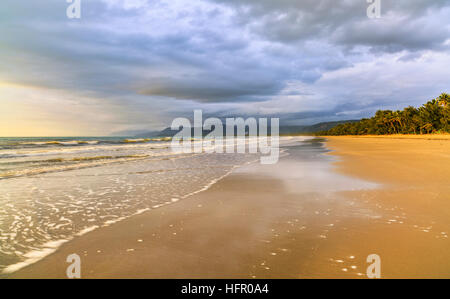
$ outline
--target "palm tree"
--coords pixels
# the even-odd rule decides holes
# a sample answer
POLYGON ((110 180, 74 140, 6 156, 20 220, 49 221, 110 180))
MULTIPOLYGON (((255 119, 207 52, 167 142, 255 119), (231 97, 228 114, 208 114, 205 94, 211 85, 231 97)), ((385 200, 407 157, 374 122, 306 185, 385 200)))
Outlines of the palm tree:
POLYGON ((379 135, 386 134, 394 134, 398 133, 413 134, 428 134, 434 132, 450 132, 450 95, 446 93, 442 93, 438 98, 429 101, 417 109, 415 107, 409 106, 402 111, 380 110, 375 113, 375 116, 369 119, 363 119, 358 122, 343 124, 324 132, 320 134, 341 135, 347 134, 352 135, 377 134, 379 135))

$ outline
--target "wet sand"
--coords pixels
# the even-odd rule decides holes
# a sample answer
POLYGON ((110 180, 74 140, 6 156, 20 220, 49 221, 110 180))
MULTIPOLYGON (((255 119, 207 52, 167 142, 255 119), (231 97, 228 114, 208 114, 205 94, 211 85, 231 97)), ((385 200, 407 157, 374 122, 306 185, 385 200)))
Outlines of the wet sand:
POLYGON ((317 142, 311 151, 303 148, 280 160, 276 165, 255 164, 240 169, 203 192, 181 201, 128 219, 110 226, 96 230, 63 245, 58 251, 37 263, 11 274, 10 278, 66 278, 66 257, 74 252, 81 256, 82 278, 364 278, 367 266, 366 259, 369 254, 378 254, 381 258, 383 278, 442 277, 450 278, 450 208, 448 179, 450 172, 450 140, 367 138, 335 137, 327 144, 341 160, 332 164, 331 157, 317 150, 317 142))
POLYGON ((367 204, 386 216, 392 214, 392 219, 383 218, 387 225, 380 223, 368 227, 366 234, 362 234, 360 241, 380 255, 382 259, 384 277, 401 278, 450 278, 450 243, 449 239, 450 227, 450 135, 412 136, 393 135, 389 136, 341 137, 330 137, 327 146, 335 150, 333 154, 340 157, 340 161, 336 163, 337 171, 344 174, 382 183, 383 189, 360 192, 345 192, 345 196, 367 204))

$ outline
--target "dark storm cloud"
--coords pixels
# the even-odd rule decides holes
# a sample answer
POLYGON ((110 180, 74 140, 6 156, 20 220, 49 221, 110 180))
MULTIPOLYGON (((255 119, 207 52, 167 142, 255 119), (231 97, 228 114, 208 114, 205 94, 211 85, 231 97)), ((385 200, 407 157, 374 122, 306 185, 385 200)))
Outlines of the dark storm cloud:
POLYGON ((408 18, 397 20, 380 20, 377 22, 362 22, 351 25, 347 24, 336 30, 331 39, 335 43, 349 47, 360 46, 366 46, 371 48, 371 51, 378 52, 400 52, 405 50, 413 52, 423 50, 445 50, 449 48, 444 44, 450 35, 449 27, 445 26, 438 20, 430 20, 419 17, 419 20, 408 18))
POLYGON ((437 19, 433 20, 443 8, 450 6, 450 0, 431 1, 427 0, 381 0, 382 14, 382 20, 372 20, 367 18, 366 11, 368 4, 364 1, 304 0, 300 1, 282 0, 278 1, 264 0, 210 0, 216 2, 234 6, 238 12, 237 22, 248 26, 256 33, 272 40, 284 43, 303 42, 308 40, 323 39, 335 44, 353 47, 360 46, 372 47, 372 51, 381 51, 396 52, 406 50, 440 49, 449 35, 449 29, 444 19, 449 16, 448 11, 437 19))
POLYGON ((233 76, 227 77, 219 77, 213 78, 207 75, 203 75, 192 78, 154 78, 148 82, 149 87, 142 89, 140 93, 143 94, 157 96, 164 96, 179 99, 194 99, 203 102, 243 101, 250 101, 260 99, 260 97, 277 93, 281 90, 281 85, 276 78, 270 79, 260 77, 258 80, 251 79, 251 76, 245 77, 241 75, 241 77, 233 76))
POLYGON ((65 14, 67 2, 59 0, 35 1, 32 6, 27 0, 3 0, 0 14, 0 80, 9 81, 87 94, 103 99, 103 104, 126 108, 133 124, 143 123, 153 115, 165 114, 169 117, 187 114, 195 108, 203 108, 208 114, 269 115, 283 116, 286 120, 332 118, 363 115, 388 101, 408 99, 418 102, 423 95, 431 95, 449 84, 445 71, 437 67, 448 62, 450 1, 408 0, 382 0, 382 18, 378 20, 369 19, 366 15, 367 4, 365 0, 238 0, 195 0, 189 1, 102 0, 82 1, 82 19, 69 21, 65 14), (429 77, 419 77, 425 73, 429 77))
POLYGON ((165 33, 159 35, 154 23, 150 23, 148 30, 121 30, 120 24, 131 21, 130 26, 138 18, 142 18, 144 9, 122 9, 118 6, 111 6, 99 1, 83 2, 83 18, 79 21, 70 21, 65 16, 66 4, 52 0, 37 6, 35 12, 31 14, 25 1, 11 2, 16 18, 4 21, 3 38, 7 46, 0 51, 4 55, 8 78, 18 81, 58 88, 82 89, 102 92, 116 88, 113 92, 121 92, 126 89, 136 93, 207 102, 234 101, 250 101, 279 93, 287 79, 312 83, 319 79, 325 70, 333 70, 351 65, 341 57, 303 55, 301 48, 288 48, 252 39, 244 34, 239 27, 234 29, 232 24, 215 24, 215 20, 210 18, 221 14, 216 10, 208 10, 207 18, 202 21, 200 17, 206 13, 194 15, 168 10, 168 14, 174 14, 177 21, 188 20, 189 27, 178 24, 160 24, 165 33), (18 70, 12 66, 20 63, 22 67, 18 70), (258 42, 262 44, 257 47, 253 46, 258 42), (45 69, 45 76, 40 75, 45 69))

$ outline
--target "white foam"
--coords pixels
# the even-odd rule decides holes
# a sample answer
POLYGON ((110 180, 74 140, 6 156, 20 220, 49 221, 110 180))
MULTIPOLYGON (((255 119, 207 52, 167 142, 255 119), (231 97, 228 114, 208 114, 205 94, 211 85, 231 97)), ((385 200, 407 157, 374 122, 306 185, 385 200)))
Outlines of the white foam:
MULTIPOLYGON (((259 161, 259 157, 255 159, 238 165, 229 166, 229 170, 224 169, 225 173, 221 176, 215 174, 216 178, 210 179, 205 185, 201 186, 198 190, 188 193, 183 196, 176 194, 172 195, 175 197, 169 197, 167 202, 161 203, 160 202, 150 208, 150 207, 141 209, 130 215, 119 217, 120 214, 116 216, 117 218, 95 225, 87 227, 76 233, 72 237, 45 243, 42 245, 35 245, 41 247, 39 250, 33 250, 25 254, 19 256, 25 260, 7 267, 2 271, 5 273, 11 273, 36 262, 56 251, 62 244, 71 240, 75 237, 81 236, 93 231, 100 227, 110 225, 133 216, 138 215, 156 208, 175 203, 181 200, 207 190, 213 186, 213 185, 229 175, 235 170, 245 165, 251 164, 259 161)), ((60 228, 69 224, 71 220, 63 217, 58 220, 68 222, 63 224, 54 224, 55 228, 60 228)), ((166 153, 162 154, 156 153, 151 156, 168 156, 177 155, 177 153, 166 153)), ((92 189, 87 189, 85 193, 88 195, 98 194, 92 189)), ((74 198, 71 202, 77 205, 83 205, 83 201, 76 202, 74 198)), ((35 238, 28 238, 27 240, 31 242, 35 238)), ((66 211, 70 216, 70 212, 79 210, 66 211)), ((51 236, 45 236, 48 241, 51 236)), ((55 207, 52 207, 58 211, 59 209, 55 207)), ((127 148, 132 147, 127 144, 127 148)), ((114 147, 108 147, 109 150, 114 147)), ((101 215, 99 219, 103 219, 101 215)), ((36 229, 40 229, 38 226, 36 229)), ((155 144, 152 145, 154 148, 155 144)))
POLYGON ((26 258, 24 261, 14 264, 7 266, 2 272, 5 274, 9 274, 19 270, 34 263, 51 254, 57 250, 61 245, 69 241, 69 239, 61 240, 51 241, 44 244, 42 249, 38 250, 30 251, 22 256, 26 258))
POLYGON ((77 233, 76 236, 81 236, 86 234, 98 228, 100 226, 94 225, 96 226, 92 226, 84 229, 77 233))

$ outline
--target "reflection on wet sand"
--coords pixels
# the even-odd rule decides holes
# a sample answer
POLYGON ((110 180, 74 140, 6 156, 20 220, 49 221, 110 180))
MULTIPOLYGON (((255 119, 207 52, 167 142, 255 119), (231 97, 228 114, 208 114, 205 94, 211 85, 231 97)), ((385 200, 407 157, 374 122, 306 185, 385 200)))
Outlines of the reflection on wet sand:
MULTIPOLYGON (((330 155, 322 140, 285 143, 286 153, 276 165, 251 164, 237 169, 207 190, 170 205, 135 216, 118 223, 91 232, 63 245, 57 252, 29 267, 13 273, 11 277, 65 277, 66 256, 76 251, 83 259, 83 278, 123 277, 172 278, 366 278, 368 255, 375 254, 381 257, 382 278, 407 277, 449 277, 448 205, 436 206, 445 202, 448 193, 442 193, 448 186, 432 189, 418 184, 409 189, 399 185, 353 173, 341 174, 335 171, 336 159, 330 155)), ((358 161, 361 167, 367 166, 364 161, 358 161)), ((440 176, 436 175, 436 181, 439 185, 440 176)), ((332 143, 334 150, 340 146, 332 143)), ((408 157, 408 150, 402 153, 408 157)), ((337 165, 345 165, 345 160, 337 165)))

